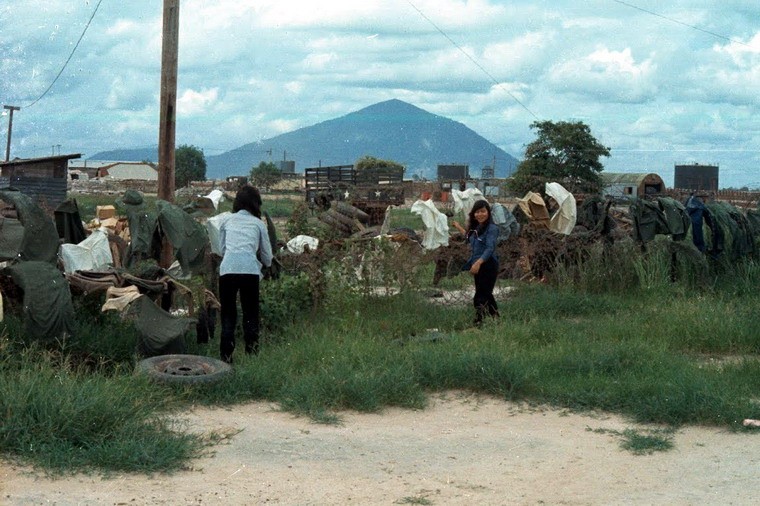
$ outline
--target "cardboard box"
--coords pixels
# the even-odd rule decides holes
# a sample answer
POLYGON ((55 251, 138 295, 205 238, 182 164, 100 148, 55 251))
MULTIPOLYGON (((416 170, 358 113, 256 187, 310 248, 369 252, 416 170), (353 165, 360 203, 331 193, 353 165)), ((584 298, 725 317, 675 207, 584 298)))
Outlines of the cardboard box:
POLYGON ((114 205, 105 205, 103 206, 96 206, 96 217, 101 221, 106 219, 113 218, 116 213, 114 205))

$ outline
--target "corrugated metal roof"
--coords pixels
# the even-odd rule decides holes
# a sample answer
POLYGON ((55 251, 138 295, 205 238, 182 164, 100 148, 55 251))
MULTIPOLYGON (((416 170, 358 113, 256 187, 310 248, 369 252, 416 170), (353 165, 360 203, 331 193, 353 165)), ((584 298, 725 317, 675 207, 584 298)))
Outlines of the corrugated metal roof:
POLYGON ((70 154, 66 155, 57 155, 53 156, 36 158, 24 159, 17 158, 12 160, 4 161, 0 161, 0 166, 10 166, 19 165, 34 164, 48 161, 67 160, 75 159, 81 157, 81 154, 70 154))

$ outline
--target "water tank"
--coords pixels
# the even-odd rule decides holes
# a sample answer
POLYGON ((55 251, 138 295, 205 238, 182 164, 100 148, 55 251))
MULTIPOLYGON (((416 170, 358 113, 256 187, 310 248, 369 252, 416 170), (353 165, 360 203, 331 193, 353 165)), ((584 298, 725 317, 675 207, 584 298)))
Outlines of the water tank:
POLYGON ((280 161, 279 164, 280 171, 284 174, 290 174, 295 173, 295 161, 280 161))
POLYGON ((714 165, 690 164, 692 165, 675 165, 674 180, 674 188, 698 191, 717 191, 719 187, 719 167, 714 165))
POLYGON ((437 165, 437 175, 438 181, 452 180, 469 179, 469 166, 465 164, 451 164, 447 165, 437 165))

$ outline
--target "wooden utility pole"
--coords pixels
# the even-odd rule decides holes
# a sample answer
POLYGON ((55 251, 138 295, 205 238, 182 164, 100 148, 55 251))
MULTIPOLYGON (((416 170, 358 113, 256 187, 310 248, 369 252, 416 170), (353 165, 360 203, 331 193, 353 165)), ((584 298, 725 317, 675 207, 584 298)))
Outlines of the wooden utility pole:
POLYGON ((9 119, 7 139, 7 143, 5 157, 5 161, 9 161, 11 141, 11 137, 13 116, 14 111, 20 110, 20 107, 8 105, 4 105, 4 109, 9 110, 9 119))
MULTIPOLYGON (((175 186, 175 139, 178 60, 179 18, 179 0, 163 0, 163 9, 162 54, 161 65, 160 102, 159 134, 158 147, 158 198, 173 203, 175 186)), ((173 251, 171 246, 165 238, 162 245, 160 265, 165 268, 170 266, 173 259, 173 251)))

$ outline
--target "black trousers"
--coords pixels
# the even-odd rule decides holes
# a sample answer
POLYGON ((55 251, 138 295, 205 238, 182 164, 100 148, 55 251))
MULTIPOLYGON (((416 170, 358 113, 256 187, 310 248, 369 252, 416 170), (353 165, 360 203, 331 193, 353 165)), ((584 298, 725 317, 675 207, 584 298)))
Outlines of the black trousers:
POLYGON ((242 327, 246 353, 254 353, 258 351, 259 343, 259 276, 251 274, 227 274, 219 277, 219 287, 221 310, 221 324, 220 355, 223 360, 230 362, 235 346, 235 330, 237 323, 237 295, 240 294, 240 304, 242 311, 242 327))
POLYGON ((474 275, 475 289, 475 294, 473 298, 473 302, 476 312, 475 324, 480 324, 485 316, 488 315, 495 317, 499 316, 497 304, 493 294, 498 274, 499 263, 492 257, 481 265, 478 274, 474 275))

